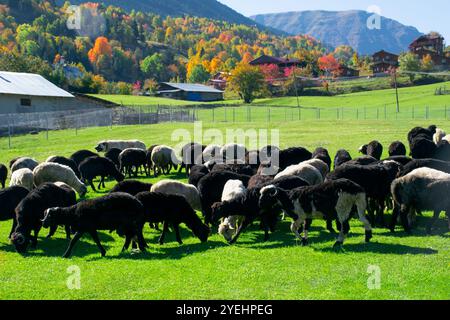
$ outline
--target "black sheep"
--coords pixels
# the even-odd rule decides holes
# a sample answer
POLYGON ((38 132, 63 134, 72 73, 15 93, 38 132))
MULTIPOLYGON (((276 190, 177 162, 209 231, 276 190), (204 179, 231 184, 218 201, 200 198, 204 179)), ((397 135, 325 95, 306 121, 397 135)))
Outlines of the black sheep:
POLYGON ((23 157, 21 156, 17 157, 16 157, 10 160, 9 163, 9 168, 11 169, 16 161, 20 159, 21 158, 23 157))
POLYGON ((183 196, 149 192, 141 192, 136 197, 144 206, 146 222, 153 224, 163 223, 163 231, 159 239, 161 246, 164 242, 165 236, 169 229, 169 226, 172 226, 176 234, 176 238, 179 244, 182 244, 179 228, 180 223, 184 223, 187 227, 191 229, 195 236, 199 238, 201 242, 206 242, 210 233, 210 229, 207 225, 203 224, 201 220, 183 196))
POLYGON ((408 134, 407 138, 410 145, 412 144, 413 140, 420 136, 429 140, 433 141, 433 137, 436 132, 437 127, 434 125, 432 125, 427 128, 417 127, 413 128, 408 134))
POLYGON ((362 146, 359 150, 362 154, 370 156, 378 160, 380 160, 383 152, 383 147, 381 143, 377 141, 371 141, 369 144, 365 145, 362 146))
POLYGON ((337 152, 334 159, 334 168, 336 168, 342 165, 347 162, 352 160, 352 158, 350 154, 347 150, 341 149, 337 151, 337 152))
MULTIPOLYGON (((42 220, 44 217, 44 212, 49 208, 61 206, 70 206, 76 204, 76 193, 71 187, 59 187, 52 183, 45 183, 30 192, 18 205, 15 210, 17 226, 14 232, 11 236, 11 240, 18 252, 25 253, 31 241, 32 246, 36 248, 38 235, 42 225, 42 220), (34 230, 34 237, 30 234, 34 230)), ((57 227, 50 228, 49 237, 53 236, 56 231, 57 227)), ((66 225, 66 237, 70 238, 70 228, 66 225)))
POLYGON ((433 159, 416 159, 405 165, 399 173, 398 176, 399 177, 405 176, 416 169, 424 167, 430 168, 450 174, 450 163, 445 161, 433 159))
POLYGON ((313 152, 312 157, 314 159, 319 159, 326 163, 328 166, 328 168, 331 168, 331 158, 329 154, 328 150, 322 147, 319 147, 313 152))
POLYGON ((81 175, 78 169, 78 165, 76 164, 74 160, 66 158, 62 156, 54 156, 52 157, 47 159, 47 162, 54 163, 56 163, 70 167, 78 178, 81 178, 81 175))
POLYGON ((248 184, 248 188, 253 188, 261 186, 271 182, 275 179, 274 178, 273 176, 264 175, 260 175, 256 174, 251 177, 248 184))
POLYGON ((128 180, 117 183, 111 190, 110 193, 116 193, 118 192, 127 193, 134 196, 141 192, 150 191, 152 184, 150 183, 145 183, 140 181, 134 180, 128 180))
POLYGON ((133 173, 133 167, 134 169, 134 174, 135 178, 138 174, 141 167, 143 167, 145 172, 147 172, 146 155, 146 151, 139 149, 129 148, 131 149, 126 149, 121 152, 119 156, 120 172, 131 177, 133 173))
POLYGON ((371 156, 366 155, 346 162, 345 165, 370 165, 378 162, 378 160, 371 156))
POLYGON ((114 178, 118 182, 124 181, 124 177, 119 171, 112 161, 106 158, 96 156, 94 157, 90 157, 84 160, 79 166, 79 170, 81 174, 83 180, 88 182, 94 191, 96 191, 95 187, 93 183, 93 179, 99 176, 101 177, 98 187, 99 189, 103 186, 105 189, 105 184, 104 182, 105 178, 110 176, 114 178))
POLYGON ((182 162, 178 172, 180 172, 184 169, 185 169, 186 175, 189 176, 191 167, 194 165, 200 165, 203 163, 202 158, 202 153, 206 146, 196 143, 192 142, 187 144, 182 148, 181 153, 182 162))
POLYGON ((382 160, 385 161, 395 161, 399 163, 403 166, 404 166, 412 161, 413 161, 413 159, 406 156, 392 156, 382 160))
POLYGON ((406 156, 407 150, 406 151, 406 146, 400 141, 393 141, 389 147, 389 155, 390 157, 397 156, 406 156))
POLYGON ((123 247, 123 251, 127 250, 133 239, 137 238, 138 244, 141 251, 145 251, 146 244, 142 234, 143 226, 145 222, 144 209, 141 203, 134 197, 125 193, 114 193, 95 199, 83 201, 75 205, 65 207, 51 208, 47 210, 42 223, 45 228, 49 227, 54 228, 60 225, 69 225, 75 234, 63 256, 65 258, 70 257, 73 248, 77 241, 82 237, 84 233, 89 233, 97 245, 103 257, 107 252, 101 244, 97 231, 99 230, 116 231, 118 235, 126 237, 125 243, 123 247))
POLYGON ((5 188, 5 183, 7 178, 8 172, 8 170, 6 166, 2 164, 0 164, 0 183, 2 186, 2 188, 5 188))
POLYGON ((211 170, 211 172, 230 171, 239 174, 251 176, 255 174, 255 170, 250 165, 240 164, 216 164, 211 170))
POLYGON ((188 183, 197 187, 199 182, 201 178, 208 174, 209 172, 208 168, 204 165, 195 165, 190 168, 188 183))
POLYGON ((433 158, 440 160, 446 161, 450 161, 450 146, 449 142, 445 141, 441 141, 437 146, 437 148, 433 156, 433 158))
POLYGON ((153 145, 149 147, 146 152, 146 163, 148 171, 151 172, 153 169, 153 163, 151 159, 152 152, 154 148, 158 146, 159 145, 153 145))
POLYGON ((437 147, 435 143, 431 140, 426 138, 421 137, 418 137, 414 138, 410 145, 410 156, 415 159, 422 159, 433 158, 434 154, 436 153, 437 147))
POLYGON ((15 209, 20 202, 29 194, 29 190, 23 187, 19 186, 13 186, 8 188, 7 188, 0 191, 0 221, 13 220, 13 224, 9 237, 10 238, 16 227, 17 223, 15 217, 15 209))
MULTIPOLYGON (((294 147, 279 151, 278 156, 279 157, 278 166, 281 171, 285 169, 289 166, 298 164, 304 161, 312 159, 312 153, 306 149, 302 147, 294 147)), ((278 163, 272 159, 271 163, 275 165, 278 163)))
POLYGON ((122 151, 121 149, 115 148, 111 148, 110 150, 105 153, 104 157, 109 159, 115 164, 117 168, 120 168, 119 156, 122 151))
POLYGON ((70 159, 74 161, 77 165, 78 166, 87 158, 95 156, 99 156, 99 155, 95 153, 88 150, 81 150, 74 153, 70 156, 70 159))
POLYGON ((246 187, 251 177, 246 175, 241 175, 233 172, 227 171, 220 171, 218 172, 211 172, 201 178, 198 184, 198 188, 200 195, 202 207, 202 213, 206 223, 208 224, 212 222, 211 219, 211 206, 216 202, 222 201, 221 200, 222 193, 225 185, 228 180, 239 180, 243 182, 246 187))

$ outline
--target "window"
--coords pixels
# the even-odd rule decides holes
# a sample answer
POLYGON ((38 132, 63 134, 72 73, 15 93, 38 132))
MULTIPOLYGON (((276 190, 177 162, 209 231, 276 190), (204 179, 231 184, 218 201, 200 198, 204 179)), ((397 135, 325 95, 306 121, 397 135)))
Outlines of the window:
POLYGON ((31 106, 31 99, 27 98, 22 98, 24 99, 20 99, 20 102, 21 106, 31 106))

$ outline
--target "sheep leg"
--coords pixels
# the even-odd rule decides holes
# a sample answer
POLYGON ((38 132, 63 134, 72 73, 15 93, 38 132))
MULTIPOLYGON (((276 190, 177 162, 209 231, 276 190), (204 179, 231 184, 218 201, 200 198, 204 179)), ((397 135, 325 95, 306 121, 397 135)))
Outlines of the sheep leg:
POLYGON ((377 221, 378 226, 383 227, 381 228, 385 227, 384 214, 384 207, 385 199, 381 200, 377 203, 376 223, 377 221))
POLYGON ((52 226, 51 228, 50 226, 50 230, 49 233, 46 238, 49 239, 53 237, 56 232, 58 227, 56 226, 52 226))
POLYGON ((265 233, 264 235, 264 239, 263 241, 265 242, 269 240, 269 224, 267 220, 267 217, 263 216, 261 221, 262 227, 265 233))
POLYGON ((66 225, 65 228, 66 235, 66 239, 69 240, 71 239, 71 229, 69 225, 66 225))
MULTIPOLYGON (((356 205, 358 213, 359 219, 364 225, 365 231, 365 242, 368 243, 372 237, 372 226, 366 216, 365 213, 367 205, 366 198, 361 195, 359 195, 356 201, 356 205)), ((348 221, 351 219, 349 218, 346 223, 349 229, 348 221)))
POLYGON ((63 258, 69 258, 73 249, 74 246, 82 236, 84 234, 81 232, 77 232, 71 240, 67 249, 63 256, 63 258))
POLYGON ((331 219, 327 219, 326 222, 326 227, 329 232, 333 234, 337 233, 336 232, 333 227, 333 220, 331 219))
POLYGON ((175 230, 176 238, 177 242, 181 245, 183 244, 180 233, 179 226, 180 225, 174 224, 173 226, 174 232, 175 230))
POLYGON ((391 232, 395 232, 395 227, 397 223, 397 221, 400 211, 398 205, 395 205, 392 214, 390 226, 389 228, 391 232))
POLYGON ((34 236, 31 237, 31 246, 32 248, 36 248, 37 247, 38 237, 39 232, 41 228, 42 227, 37 227, 39 228, 34 229, 34 236))
POLYGON ((400 217, 402 225, 404 229, 407 234, 411 234, 411 230, 408 219, 408 215, 409 209, 403 206, 402 206, 400 210, 400 217))
POLYGON ((302 246, 307 246, 309 244, 308 237, 310 228, 312 224, 312 219, 306 219, 304 225, 304 236, 302 238, 301 243, 302 241, 302 246))
POLYGON ((249 226, 253 221, 254 220, 247 217, 244 217, 244 221, 242 223, 239 227, 236 234, 235 235, 229 242, 230 245, 236 243, 236 242, 243 230, 249 226))
POLYGON ((165 244, 164 243, 165 236, 169 229, 169 226, 167 221, 164 221, 163 226, 163 231, 159 239, 159 244, 161 245, 165 244))
POLYGON ((97 191, 93 183, 93 180, 89 180, 89 184, 94 192, 96 192, 97 191))
MULTIPOLYGON (((131 237, 127 234, 126 236, 124 245, 122 249, 122 252, 125 252, 129 247, 131 243, 131 237)), ((133 242, 133 249, 135 248, 135 244, 133 242)))
POLYGON ((439 210, 435 210, 434 213, 432 220, 429 223, 426 230, 428 234, 431 234, 434 224, 438 221, 440 215, 440 211, 439 210))
POLYGON ((94 230, 89 232, 94 241, 98 247, 101 253, 101 254, 103 258, 106 254, 106 250, 103 247, 98 236, 98 234, 96 230, 94 230))

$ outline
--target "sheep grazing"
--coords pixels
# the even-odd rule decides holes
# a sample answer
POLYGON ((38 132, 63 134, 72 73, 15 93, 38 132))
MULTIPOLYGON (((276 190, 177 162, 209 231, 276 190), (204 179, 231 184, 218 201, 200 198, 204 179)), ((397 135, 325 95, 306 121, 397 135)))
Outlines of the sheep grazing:
POLYGON ((318 159, 322 160, 326 165, 327 163, 328 168, 331 168, 331 159, 328 150, 322 147, 319 147, 313 152, 312 157, 314 159, 318 159))
POLYGON ((20 169, 15 171, 12 173, 9 186, 11 187, 14 186, 20 186, 25 188, 30 191, 33 189, 34 185, 34 177, 33 173, 30 169, 26 168, 22 169, 20 169))
POLYGON ((311 165, 317 169, 321 174, 324 180, 326 176, 330 171, 330 167, 322 160, 317 158, 309 160, 308 160, 301 163, 302 164, 307 164, 311 165))
POLYGON ((8 173, 8 170, 6 166, 2 164, 0 164, 0 185, 1 183, 3 190, 5 187, 5 185, 8 173))
POLYGON ((134 148, 130 148, 122 151, 119 156, 120 170, 124 175, 128 174, 131 177, 133 173, 133 167, 134 169, 134 176, 136 177, 138 175, 140 168, 144 168, 145 173, 147 170, 146 151, 140 149, 134 148))
POLYGON ((347 150, 341 149, 337 151, 337 152, 334 159, 334 168, 336 168, 352 160, 352 158, 350 154, 347 150))
POLYGON ((0 190, 0 205, 1 209, 0 214, 0 221, 4 221, 13 220, 13 223, 11 231, 9 234, 9 238, 10 238, 15 229, 17 225, 15 218, 15 209, 20 202, 29 194, 29 190, 23 187, 19 186, 14 186, 0 190))
POLYGON ((161 173, 165 175, 169 174, 172 168, 177 169, 179 162, 175 154, 175 150, 165 145, 156 146, 152 151, 151 159, 153 166, 155 178, 161 173))
POLYGON ((35 168, 33 172, 34 180, 34 185, 39 186, 44 183, 49 182, 63 182, 70 186, 77 191, 80 196, 84 196, 86 194, 87 190, 86 186, 80 181, 71 168, 57 163, 42 163, 35 168))
POLYGON ((181 150, 181 157, 182 161, 179 170, 180 173, 183 169, 185 169, 186 175, 189 176, 190 170, 193 165, 201 165, 202 163, 202 156, 203 150, 207 147, 197 143, 192 142, 194 143, 189 143, 184 146, 181 150))
POLYGON ((198 184, 198 190, 200 194, 202 213, 206 223, 208 224, 212 222, 212 215, 211 206, 215 203, 221 201, 222 192, 225 185, 228 180, 239 180, 243 182, 245 187, 247 186, 251 176, 241 175, 227 171, 222 171, 220 172, 213 172, 209 173, 202 178, 200 180, 198 184))
POLYGON ((275 176, 275 180, 276 179, 287 176, 297 176, 308 182, 309 185, 315 185, 323 182, 323 177, 320 171, 310 164, 300 163, 300 164, 291 166, 287 168, 275 176))
POLYGON ((79 169, 83 180, 88 182, 92 189, 96 191, 93 181, 97 176, 101 178, 98 186, 99 190, 102 186, 105 188, 105 184, 104 181, 106 177, 112 177, 118 182, 124 181, 124 176, 117 168, 112 161, 106 158, 96 156, 85 159, 79 166, 79 169))
MULTIPOLYGON (((42 220, 45 214, 45 210, 49 208, 61 206, 71 206, 76 204, 76 193, 70 188, 59 187, 52 183, 46 183, 41 185, 29 193, 17 206, 15 210, 17 225, 14 232, 11 236, 11 240, 18 253, 25 253, 30 243, 35 248, 37 244, 37 238, 42 225, 42 220), (33 230, 34 236, 30 235, 33 230)), ((48 237, 53 236, 56 231, 57 227, 51 227, 48 237)), ((70 226, 66 226, 66 237, 70 238, 70 226)))
POLYGON ((139 181, 135 180, 128 180, 117 183, 111 190, 110 193, 116 193, 118 192, 127 193, 134 196, 141 192, 150 191, 151 187, 152 189, 152 184, 139 181))
MULTIPOLYGON (((221 202, 227 201, 231 201, 233 199, 244 195, 246 191, 244 184, 239 180, 229 180, 225 185, 222 193, 221 202)), ((218 229, 218 233, 222 235, 227 241, 231 241, 238 227, 239 220, 239 216, 228 216, 223 219, 221 224, 220 224, 218 229)))
POLYGON ((445 211, 449 219, 449 228, 450 226, 450 198, 447 196, 450 189, 450 175, 440 171, 428 168, 419 168, 393 181, 391 190, 395 205, 390 230, 394 232, 395 227, 398 216, 400 215, 401 221, 404 228, 407 233, 411 233, 411 228, 408 219, 408 215, 412 216, 415 210, 422 211, 434 211, 433 220, 427 225, 427 232, 431 233, 433 226, 438 219, 441 212, 445 211))
POLYGON ((124 150, 130 148, 135 148, 145 150, 147 149, 145 143, 142 142, 138 140, 131 140, 127 141, 123 140, 108 140, 104 141, 100 141, 96 147, 94 148, 98 152, 107 152, 114 148, 121 149, 119 150, 124 150))
POLYGON ((199 192, 196 187, 188 184, 185 184, 175 180, 162 180, 153 185, 150 191, 152 192, 156 192, 164 194, 172 194, 182 196, 186 198, 191 207, 195 210, 202 210, 200 196, 199 192))
POLYGON ((122 251, 127 250, 133 238, 137 238, 139 249, 145 252, 146 244, 142 234, 143 226, 145 222, 145 218, 143 205, 134 197, 125 193, 114 193, 96 199, 88 200, 69 206, 62 206, 50 208, 45 211, 45 216, 42 222, 43 227, 48 228, 54 228, 60 225, 69 225, 75 234, 63 256, 65 258, 70 257, 74 246, 85 233, 89 233, 97 245, 100 251, 102 256, 106 256, 106 251, 101 244, 97 231, 99 230, 116 231, 119 236, 125 236, 126 238, 122 251))
POLYGON ((51 156, 44 162, 55 163, 56 163, 70 167, 74 172, 78 178, 81 178, 81 175, 78 169, 78 165, 71 159, 66 158, 61 156, 51 156))
POLYGON ((71 155, 70 158, 70 159, 74 161, 78 167, 84 160, 90 157, 94 157, 99 156, 98 154, 88 150, 79 150, 71 155))
POLYGON ((404 166, 398 175, 398 177, 402 177, 419 168, 425 167, 436 170, 444 172, 450 174, 450 163, 445 161, 433 159, 415 159, 417 160, 413 160, 404 166))
POLYGON ((190 168, 190 172, 189 176, 188 183, 196 187, 198 186, 198 182, 199 182, 201 178, 208 174, 209 172, 208 168, 204 165, 195 165, 190 168))
POLYGON ((11 172, 13 172, 20 169, 27 168, 33 171, 39 164, 35 159, 25 157, 21 157, 15 161, 11 167, 11 172))
POLYGON ((340 232, 334 247, 341 246, 344 242, 346 236, 350 230, 349 221, 354 206, 356 206, 360 221, 363 222, 365 229, 365 241, 369 242, 372 237, 372 228, 365 216, 365 211, 367 206, 365 190, 357 184, 347 179, 340 179, 333 181, 328 181, 318 185, 314 186, 298 188, 291 191, 289 193, 274 186, 268 186, 260 190, 260 198, 259 202, 261 207, 274 206, 280 205, 284 211, 292 217, 298 216, 296 221, 292 223, 291 230, 296 234, 297 238, 301 238, 304 246, 308 243, 308 229, 306 225, 304 229, 305 235, 301 237, 300 228, 308 220, 314 219, 318 216, 328 220, 333 220, 337 218, 341 226, 340 232))
POLYGON ((380 160, 383 153, 383 147, 381 143, 377 141, 373 141, 369 143, 369 144, 361 146, 359 150, 359 152, 365 155, 371 156, 378 160, 380 160))
POLYGON ((117 168, 120 168, 119 155, 123 151, 117 148, 111 148, 110 150, 105 153, 104 157, 110 160, 115 164, 117 168))
POLYGON ((393 141, 389 147, 389 155, 390 157, 397 156, 406 156, 407 150, 406 151, 406 146, 400 141, 393 141))
POLYGON ((272 165, 279 167, 280 170, 283 170, 292 165, 296 165, 304 161, 312 159, 312 153, 306 149, 301 147, 292 147, 294 148, 289 148, 278 152, 278 159, 276 159, 276 154, 271 160, 272 165))
POLYGON ((245 156, 247 152, 247 150, 245 146, 240 144, 231 143, 223 146, 220 151, 220 155, 223 160, 228 164, 237 163, 245 163, 245 156))

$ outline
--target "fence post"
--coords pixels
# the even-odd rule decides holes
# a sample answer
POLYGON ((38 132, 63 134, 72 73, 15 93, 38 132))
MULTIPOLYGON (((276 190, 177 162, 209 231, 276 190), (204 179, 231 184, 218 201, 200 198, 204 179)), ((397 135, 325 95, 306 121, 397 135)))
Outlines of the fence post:
POLYGON ((387 118, 387 107, 388 106, 384 105, 384 115, 385 121, 387 118))
POLYGON ((339 110, 340 109, 336 108, 336 112, 337 120, 339 120, 339 110))
POLYGON ((233 107, 232 111, 233 109, 233 123, 235 123, 235 108, 233 107))
POLYGON ((377 120, 379 120, 379 109, 377 106, 377 120))
POLYGON ((49 138, 49 128, 48 115, 46 115, 46 140, 50 139, 49 138))
POLYGON ((139 107, 139 125, 141 125, 141 113, 142 109, 141 111, 142 107, 140 105, 139 107))
POLYGON ((298 111, 298 120, 301 121, 302 119, 302 115, 301 108, 299 108, 298 111))
POLYGON ((215 122, 215 110, 213 106, 212 111, 212 121, 215 122))
POLYGON ((357 120, 359 120, 359 110, 357 107, 356 114, 357 120))
POLYGON ((8 119, 8 144, 10 150, 11 147, 11 130, 10 117, 11 117, 9 114, 8 119))
POLYGON ((111 109, 110 114, 110 130, 112 130, 113 122, 113 109, 111 109))
POLYGON ((430 107, 426 106, 426 118, 428 121, 429 117, 429 108, 430 107))
POLYGON ((267 120, 268 118, 268 123, 272 122, 271 121, 271 112, 270 107, 267 108, 268 112, 267 113, 268 117, 267 120))

